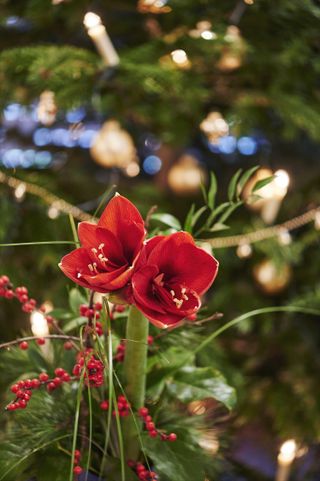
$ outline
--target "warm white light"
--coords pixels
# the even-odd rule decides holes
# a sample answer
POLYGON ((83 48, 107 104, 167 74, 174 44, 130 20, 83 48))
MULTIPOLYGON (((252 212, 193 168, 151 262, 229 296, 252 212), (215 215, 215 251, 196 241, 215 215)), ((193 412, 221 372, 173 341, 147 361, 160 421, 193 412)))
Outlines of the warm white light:
POLYGON ((19 201, 23 200, 24 197, 26 192, 26 187, 25 183, 20 183, 15 190, 14 193, 15 198, 19 201))
POLYGON ((284 245, 288 245, 292 242, 292 238, 289 231, 286 229, 282 229, 280 232, 278 237, 280 244, 284 245))
POLYGON ((140 169, 139 165, 135 162, 132 162, 126 167, 125 172, 128 177, 134 177, 138 175, 140 171, 140 169))
POLYGON ((30 319, 31 325, 31 329, 34 335, 38 337, 43 337, 49 334, 49 329, 47 321, 42 313, 38 311, 33 311, 31 314, 30 319))
POLYGON ((280 463, 286 464, 290 464, 295 459, 297 451, 297 445, 294 439, 285 441, 280 448, 280 452, 278 456, 278 459, 280 463))
POLYGON ((288 187, 290 182, 290 178, 288 174, 285 170, 281 169, 280 169, 275 172, 275 177, 274 181, 275 185, 281 189, 286 190, 287 190, 288 187))
POLYGON ((53 205, 49 207, 47 214, 49 218, 53 220, 57 218, 59 218, 58 217, 60 213, 59 209, 53 205))
POLYGON ((237 248, 236 253, 239 258, 246 258, 250 257, 252 253, 252 249, 251 245, 247 243, 242 243, 244 244, 240 244, 237 248))
POLYGON ((171 52, 171 54, 172 60, 176 63, 180 65, 180 64, 184 64, 188 62, 188 58, 186 53, 185 51, 181 49, 178 49, 171 52))
POLYGON ((315 228, 318 230, 320 230, 320 210, 318 210, 315 215, 315 220, 314 225, 315 223, 315 228))
POLYGON ((96 27, 102 24, 101 19, 98 15, 92 12, 88 12, 85 16, 83 22, 86 28, 89 29, 96 27))
POLYGON ((203 31, 200 35, 203 39, 207 40, 211 40, 215 38, 216 38, 216 34, 213 32, 209 30, 207 30, 203 31))

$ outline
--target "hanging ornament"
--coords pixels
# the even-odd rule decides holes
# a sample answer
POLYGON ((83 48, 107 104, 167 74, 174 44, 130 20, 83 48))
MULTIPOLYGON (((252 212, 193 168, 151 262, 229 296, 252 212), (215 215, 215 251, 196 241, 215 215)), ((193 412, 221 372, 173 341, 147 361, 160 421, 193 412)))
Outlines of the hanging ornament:
POLYGON ((55 96, 54 92, 46 90, 40 96, 39 103, 37 109, 37 115, 38 119, 43 125, 48 126, 52 125, 56 121, 57 107, 55 101, 55 96))
POLYGON ((90 151, 93 158, 96 162, 106 168, 116 167, 122 169, 127 169, 130 164, 133 163, 137 164, 137 153, 132 139, 129 133, 123 129, 117 121, 111 120, 104 123, 101 129, 95 137, 90 151))
POLYGON ((205 183, 206 177, 206 172, 204 168, 199 165, 199 163, 195 157, 189 154, 183 154, 180 158, 176 164, 169 170, 168 177, 168 184, 172 191, 179 195, 183 195, 194 194, 199 191, 201 184, 205 183))
POLYGON ((211 144, 217 144, 220 138, 228 135, 229 131, 229 127, 227 123, 224 119, 219 112, 210 112, 204 120, 200 124, 200 128, 206 136, 208 140, 211 144))
POLYGON ((247 183, 243 191, 243 196, 247 204, 251 210, 259 212, 265 223, 269 224, 273 223, 276 218, 282 202, 287 192, 290 181, 290 177, 286 171, 282 169, 277 170, 276 172, 272 172, 272 170, 266 168, 262 168, 257 170, 247 183), (257 182, 272 176, 274 175, 274 179, 259 190, 253 192, 253 189, 257 182))
POLYGON ((286 288, 291 278, 292 273, 290 265, 286 264, 280 265, 276 265, 273 260, 269 259, 265 259, 254 267, 253 272, 254 277, 260 288, 267 294, 271 295, 276 294, 280 292, 286 288))
POLYGON ((212 40, 216 38, 217 38, 217 36, 212 30, 212 25, 210 21, 204 20, 197 23, 195 28, 189 31, 189 36, 193 37, 194 38, 201 38, 205 40, 212 40))
POLYGON ((171 12, 172 9, 167 5, 167 0, 140 0, 138 1, 137 10, 141 13, 147 13, 160 14, 167 13, 171 12))
POLYGON ((222 50, 222 55, 217 65, 218 69, 222 71, 230 71, 234 70, 238 68, 242 65, 243 57, 245 50, 245 44, 240 32, 239 28, 231 24, 227 29, 224 39, 225 39, 226 45, 222 50))

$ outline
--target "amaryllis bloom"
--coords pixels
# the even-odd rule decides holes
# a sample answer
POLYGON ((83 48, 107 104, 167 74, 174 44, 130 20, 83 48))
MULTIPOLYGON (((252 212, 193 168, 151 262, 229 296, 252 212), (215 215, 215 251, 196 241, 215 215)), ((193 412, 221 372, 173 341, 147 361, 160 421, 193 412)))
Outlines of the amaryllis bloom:
POLYGON ((214 257, 195 245, 192 236, 184 232, 180 232, 167 236, 157 236, 147 241, 137 264, 132 280, 132 291, 133 301, 149 320, 158 327, 163 327, 175 325, 183 319, 191 317, 197 312, 201 304, 200 296, 206 292, 214 281, 218 271, 218 262, 214 257))
POLYGON ((65 275, 81 286, 103 293, 111 292, 122 288, 130 281, 135 263, 143 246, 145 235, 144 222, 138 210, 129 200, 117 194, 110 201, 102 214, 98 224, 87 222, 81 222, 78 227, 78 234, 81 246, 63 257, 59 266, 65 275))

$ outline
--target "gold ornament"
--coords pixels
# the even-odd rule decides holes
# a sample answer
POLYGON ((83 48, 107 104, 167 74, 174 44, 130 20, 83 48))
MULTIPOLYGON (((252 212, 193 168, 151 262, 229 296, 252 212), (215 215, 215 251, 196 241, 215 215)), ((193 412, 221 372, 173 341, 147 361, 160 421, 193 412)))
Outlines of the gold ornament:
POLYGON ((159 14, 168 13, 172 10, 169 6, 165 5, 167 4, 167 0, 140 0, 138 1, 137 10, 141 13, 148 13, 159 14))
POLYGON ((268 224, 273 223, 281 206, 282 201, 287 193, 288 187, 290 182, 290 178, 286 170, 280 169, 275 172, 266 168, 262 168, 257 170, 247 183, 243 191, 243 197, 251 210, 260 212, 263 220, 268 224), (265 179, 274 175, 274 179, 259 190, 253 192, 254 187, 258 181, 265 179), (258 195, 259 199, 252 198, 252 195, 258 195))
POLYGON ((46 90, 40 96, 39 103, 37 109, 37 115, 38 119, 43 125, 48 126, 52 125, 56 121, 57 107, 55 103, 55 96, 54 92, 46 90))
POLYGON ((218 68, 222 71, 231 71, 239 68, 242 64, 243 57, 245 50, 245 44, 240 32, 239 28, 231 24, 227 29, 227 31, 224 38, 227 44, 222 51, 222 55, 217 65, 218 68))
POLYGON ((189 154, 184 154, 186 155, 181 156, 177 163, 169 170, 168 177, 168 182, 169 186, 175 194, 182 195, 195 194, 200 188, 200 184, 205 183, 206 177, 206 172, 204 168, 199 165, 199 163, 195 157, 189 154))
POLYGON ((276 265, 273 260, 269 259, 265 259, 265 260, 256 265, 253 270, 253 274, 256 281, 262 290, 267 294, 271 295, 276 294, 280 292, 286 288, 291 278, 292 272, 290 265, 286 264, 280 265, 276 265))
POLYGON ((122 169, 127 169, 131 163, 137 163, 137 153, 132 139, 129 133, 123 129, 117 121, 111 120, 106 122, 105 122, 95 138, 90 151, 93 158, 96 162, 106 168, 116 167, 122 169))
POLYGON ((207 136, 208 140, 211 144, 217 144, 220 138, 229 134, 229 127, 227 123, 224 119, 219 112, 210 112, 205 119, 201 122, 200 127, 201 131, 207 136))

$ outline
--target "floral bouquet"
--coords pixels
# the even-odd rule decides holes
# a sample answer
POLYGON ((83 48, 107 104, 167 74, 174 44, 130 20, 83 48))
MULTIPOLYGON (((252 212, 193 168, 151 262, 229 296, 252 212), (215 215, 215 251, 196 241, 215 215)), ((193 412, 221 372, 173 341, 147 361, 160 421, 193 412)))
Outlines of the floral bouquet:
POLYGON ((272 308, 262 309, 240 316, 208 333, 208 322, 220 319, 222 315, 218 313, 208 314, 201 306, 203 297, 213 283, 218 273, 218 260, 197 239, 207 239, 221 227, 234 209, 242 204, 240 192, 253 170, 232 179, 229 189, 229 201, 215 208, 216 181, 212 175, 210 188, 205 194, 206 205, 197 210, 192 206, 182 230, 178 220, 169 214, 150 214, 145 222, 135 206, 126 198, 116 194, 109 202, 97 223, 80 222, 77 233, 73 224, 75 249, 65 255, 59 265, 62 271, 74 284, 69 293, 69 309, 60 309, 37 302, 25 286, 15 287, 6 275, 0 276, 0 297, 20 302, 22 311, 30 314, 33 334, 1 345, 1 382, 7 385, 6 420, 5 437, 0 446, 0 481, 69 481, 77 480, 132 481, 201 481, 216 479, 216 463, 212 463, 212 454, 217 451, 217 441, 203 406, 207 402, 230 410, 236 400, 234 390, 209 359, 213 341, 222 332, 246 318, 272 310, 272 308), (151 219, 164 228, 149 229, 151 219))

